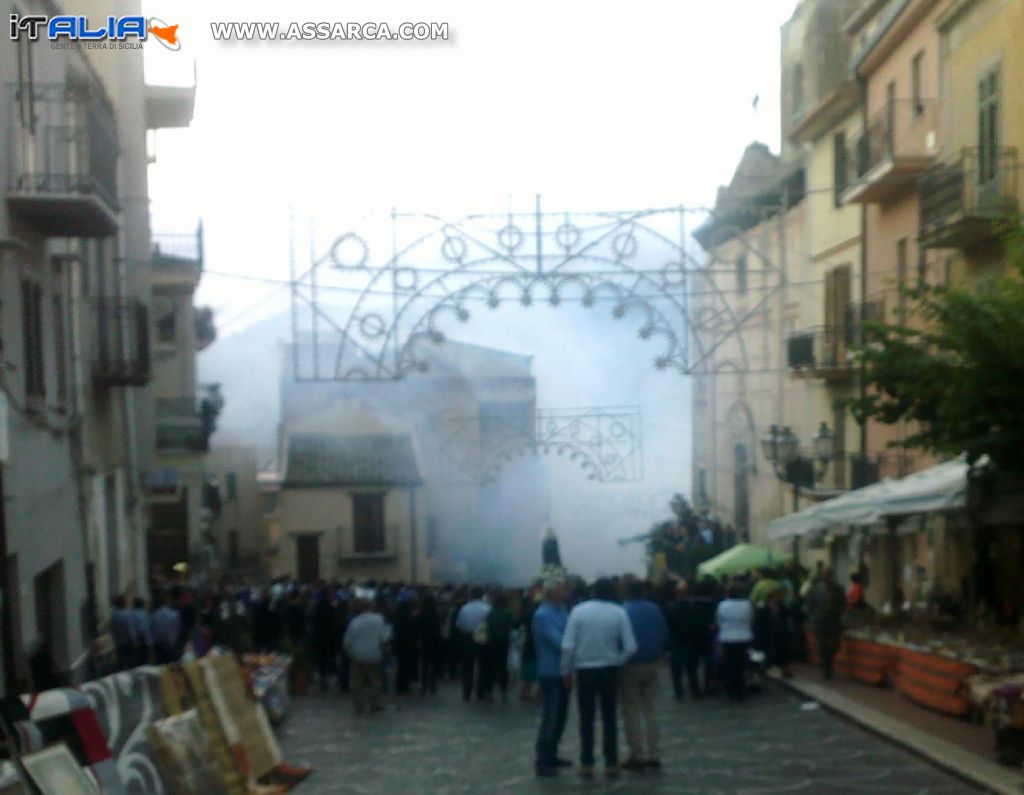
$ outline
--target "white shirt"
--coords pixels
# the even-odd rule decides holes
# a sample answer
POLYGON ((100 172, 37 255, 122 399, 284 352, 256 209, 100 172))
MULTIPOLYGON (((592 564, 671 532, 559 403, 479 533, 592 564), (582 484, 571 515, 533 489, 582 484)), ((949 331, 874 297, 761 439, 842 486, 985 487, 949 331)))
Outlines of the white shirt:
POLYGON ((390 626, 381 614, 373 612, 366 612, 355 617, 349 624, 343 637, 343 646, 345 650, 354 661, 365 663, 379 663, 382 658, 382 648, 391 638, 392 632, 390 626))
POLYGON ((718 606, 716 613, 716 622, 718 626, 718 638, 721 643, 740 643, 752 641, 753 637, 752 631, 753 607, 748 599, 730 599, 723 600, 718 606))
POLYGON ((566 676, 574 670, 623 666, 638 649, 630 621, 624 608, 612 602, 593 599, 581 603, 571 610, 561 645, 561 672, 566 676))
POLYGON ((456 628, 462 631, 470 634, 476 631, 480 625, 485 619, 491 610, 491 606, 482 600, 473 600, 465 604, 460 610, 456 618, 456 628))

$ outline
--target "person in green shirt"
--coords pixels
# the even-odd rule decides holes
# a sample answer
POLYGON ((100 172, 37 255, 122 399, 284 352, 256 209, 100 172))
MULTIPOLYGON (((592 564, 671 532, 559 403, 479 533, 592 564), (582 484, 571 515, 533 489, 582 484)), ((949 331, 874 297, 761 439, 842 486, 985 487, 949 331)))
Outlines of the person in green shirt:
POLYGON ((502 703, 507 702, 507 694, 509 681, 508 660, 511 635, 516 623, 516 619, 510 609, 507 594, 499 592, 494 598, 491 610, 486 617, 486 640, 483 658, 483 690, 486 700, 493 699, 493 689, 496 684, 501 691, 502 703))

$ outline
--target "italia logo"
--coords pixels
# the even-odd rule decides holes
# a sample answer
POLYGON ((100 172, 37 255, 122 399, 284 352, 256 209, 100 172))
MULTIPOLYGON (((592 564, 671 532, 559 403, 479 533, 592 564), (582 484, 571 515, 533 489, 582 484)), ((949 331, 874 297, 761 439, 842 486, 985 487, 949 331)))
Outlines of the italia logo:
POLYGON ((177 24, 171 25, 158 18, 147 18, 140 16, 108 16, 103 22, 91 22, 87 17, 78 15, 61 15, 49 17, 40 15, 26 16, 10 14, 10 39, 19 40, 24 34, 31 42, 44 38, 54 43, 62 40, 86 42, 139 40, 144 41, 151 37, 171 51, 181 50, 177 24))

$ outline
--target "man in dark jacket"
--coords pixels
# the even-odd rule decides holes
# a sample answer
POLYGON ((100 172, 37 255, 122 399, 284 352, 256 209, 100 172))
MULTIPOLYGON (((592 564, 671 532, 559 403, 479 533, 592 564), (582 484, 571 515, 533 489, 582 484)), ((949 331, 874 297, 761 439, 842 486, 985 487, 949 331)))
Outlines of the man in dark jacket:
POLYGON ((810 589, 805 602, 809 626, 814 634, 818 648, 824 679, 829 680, 833 675, 833 660, 838 651, 842 629, 842 619, 845 606, 845 592, 833 579, 833 573, 830 567, 825 567, 820 577, 810 589))
POLYGON ((714 637, 715 603, 705 582, 700 582, 691 595, 685 583, 681 583, 677 589, 677 598, 667 613, 671 640, 671 675, 673 687, 677 701, 683 700, 682 674, 685 668, 691 698, 702 698, 704 691, 699 682, 699 670, 703 666, 705 683, 710 670, 714 637))

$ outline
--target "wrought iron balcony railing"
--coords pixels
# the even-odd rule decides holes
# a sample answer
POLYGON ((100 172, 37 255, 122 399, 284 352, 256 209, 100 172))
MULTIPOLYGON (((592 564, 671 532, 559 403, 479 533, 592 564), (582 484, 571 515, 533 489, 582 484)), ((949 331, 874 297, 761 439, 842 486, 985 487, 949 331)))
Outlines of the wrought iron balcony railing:
POLYGON ((847 159, 847 178, 842 197, 845 202, 875 202, 912 184, 917 175, 930 166, 938 149, 937 134, 941 104, 933 99, 897 100, 889 103, 869 119, 863 132, 852 142, 847 159))
POLYGON ((152 255, 152 261, 155 268, 186 268, 202 271, 204 264, 204 236, 201 220, 194 232, 159 232, 155 231, 151 233, 152 255))
POLYGON ((223 399, 220 394, 218 385, 209 385, 201 388, 201 394, 199 398, 187 397, 159 398, 155 401, 156 411, 157 450, 161 452, 207 452, 209 448, 209 440, 216 427, 216 420, 223 406, 223 399))
POLYGON ((134 299, 98 299, 95 304, 95 326, 93 372, 94 381, 100 386, 143 386, 150 380, 152 375, 148 310, 145 305, 134 299))
POLYGON ((848 351, 850 341, 848 328, 844 325, 839 326, 825 326, 801 330, 790 335, 787 342, 788 365, 791 370, 803 370, 816 373, 831 370, 845 369, 849 367, 848 351))
POLYGON ((960 248, 972 245, 992 237, 997 231, 996 222, 1017 215, 1020 172, 1016 150, 1012 148, 969 148, 961 151, 953 161, 936 166, 923 175, 919 184, 919 236, 923 246, 935 248, 960 248))
POLYGON ((18 85, 8 85, 8 97, 21 112, 6 135, 10 178, 7 199, 13 213, 23 218, 45 234, 54 237, 104 237, 114 234, 118 227, 117 181, 118 140, 114 114, 111 106, 98 87, 68 84, 37 84, 29 91, 18 85))
POLYGON ((841 453, 834 456, 830 461, 824 477, 815 486, 816 490, 824 492, 844 492, 862 488, 887 478, 899 478, 914 472, 915 459, 910 455, 900 450, 889 450, 881 453, 841 453))

